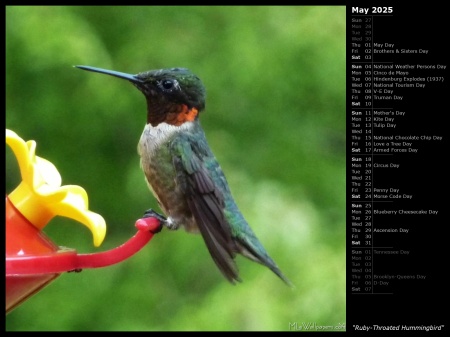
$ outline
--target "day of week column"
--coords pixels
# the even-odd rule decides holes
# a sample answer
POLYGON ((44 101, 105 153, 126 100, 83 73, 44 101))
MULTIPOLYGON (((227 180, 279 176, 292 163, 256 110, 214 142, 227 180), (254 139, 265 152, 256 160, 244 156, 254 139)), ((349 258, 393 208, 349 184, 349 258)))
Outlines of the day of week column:
POLYGON ((350 94, 349 94, 351 110, 349 118, 351 153, 349 169, 350 173, 350 194, 351 198, 350 213, 350 227, 351 231, 349 243, 351 247, 351 293, 367 293, 372 291, 372 270, 371 266, 372 250, 366 248, 371 246, 371 221, 366 220, 371 218, 371 208, 372 196, 371 185, 372 175, 371 170, 372 150, 371 135, 372 131, 371 108, 372 101, 371 76, 366 76, 367 66, 371 64, 371 27, 367 26, 367 18, 363 16, 353 16, 351 22, 351 68, 348 77, 351 82, 350 94))

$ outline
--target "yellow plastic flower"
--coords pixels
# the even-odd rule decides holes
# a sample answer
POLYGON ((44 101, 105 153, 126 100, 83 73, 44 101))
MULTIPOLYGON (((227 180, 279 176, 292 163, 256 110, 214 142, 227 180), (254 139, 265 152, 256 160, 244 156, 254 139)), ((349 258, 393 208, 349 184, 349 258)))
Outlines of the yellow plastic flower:
POLYGON ((61 186, 61 177, 55 166, 50 162, 35 155, 36 146, 36 142, 31 140, 26 142, 22 139, 13 131, 6 129, 6 142, 11 148, 17 159, 21 174, 22 180, 18 187, 11 193, 7 196, 15 206, 36 228, 41 229, 55 216, 64 216, 75 220, 85 225, 91 230, 95 246, 99 246, 103 241, 106 234, 106 223, 102 216, 88 210, 88 197, 86 192, 82 187, 74 185, 61 186))

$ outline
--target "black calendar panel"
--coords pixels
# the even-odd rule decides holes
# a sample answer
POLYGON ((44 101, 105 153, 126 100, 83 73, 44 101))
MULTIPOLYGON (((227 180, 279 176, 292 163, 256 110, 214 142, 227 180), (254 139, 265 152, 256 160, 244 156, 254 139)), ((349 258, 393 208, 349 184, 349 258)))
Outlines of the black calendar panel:
POLYGON ((447 256, 447 228, 450 224, 448 198, 448 148, 449 82, 448 24, 443 12, 433 7, 405 5, 399 7, 389 4, 385 6, 347 6, 347 295, 349 312, 347 326, 348 331, 424 330, 443 331, 447 317, 437 304, 449 295, 446 277, 448 267, 447 256))

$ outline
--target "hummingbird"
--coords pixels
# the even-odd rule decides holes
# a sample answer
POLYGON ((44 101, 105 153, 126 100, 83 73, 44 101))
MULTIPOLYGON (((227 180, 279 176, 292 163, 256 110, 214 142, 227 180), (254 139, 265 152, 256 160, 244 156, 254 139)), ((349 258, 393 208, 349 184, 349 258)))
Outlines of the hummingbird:
POLYGON ((206 90, 200 78, 186 68, 170 68, 146 71, 134 75, 95 67, 79 65, 75 67, 85 70, 104 74, 128 80, 144 94, 147 105, 146 123, 138 144, 141 166, 147 183, 164 215, 158 213, 151 209, 145 212, 144 217, 153 216, 159 219, 163 226, 175 230, 182 227, 189 233, 200 233, 213 260, 225 278, 233 284, 241 281, 235 259, 236 255, 240 254, 267 267, 286 283, 291 286, 291 282, 287 279, 259 241, 240 211, 232 195, 224 174, 209 145, 199 120, 199 115, 205 108, 206 90))

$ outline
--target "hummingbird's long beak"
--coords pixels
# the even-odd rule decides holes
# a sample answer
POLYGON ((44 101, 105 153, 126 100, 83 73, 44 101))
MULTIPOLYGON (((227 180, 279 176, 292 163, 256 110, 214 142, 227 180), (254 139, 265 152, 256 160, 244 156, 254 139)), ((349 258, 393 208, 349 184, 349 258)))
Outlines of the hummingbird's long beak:
POLYGON ((131 81, 133 83, 143 83, 143 81, 134 75, 115 71, 111 70, 108 70, 89 66, 77 65, 76 68, 80 68, 80 69, 89 71, 96 72, 113 76, 131 81))

